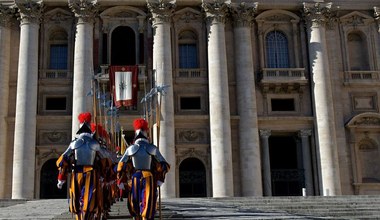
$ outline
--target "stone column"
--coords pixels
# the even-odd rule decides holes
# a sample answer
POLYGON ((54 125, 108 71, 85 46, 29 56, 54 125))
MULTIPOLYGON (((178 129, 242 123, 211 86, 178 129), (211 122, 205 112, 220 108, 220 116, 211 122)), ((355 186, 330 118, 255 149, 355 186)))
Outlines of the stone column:
POLYGON ((237 85, 237 96, 238 112, 240 117, 239 124, 240 161, 241 179, 241 192, 242 196, 262 196, 262 186, 259 137, 258 132, 257 112, 255 86, 253 62, 251 27, 254 14, 258 5, 241 4, 232 9, 234 21, 234 35, 236 79, 237 85))
POLYGON ((202 2, 202 6, 206 13, 208 33, 208 60, 209 94, 210 127, 211 149, 212 172, 213 192, 213 197, 228 197, 234 195, 233 182, 232 161, 231 138, 230 113, 229 100, 229 91, 226 50, 225 33, 225 18, 228 8, 228 4, 215 1, 211 3, 202 2))
POLYGON ((0 67, 0 128, 3 130, 0 133, 0 152, 2 152, 0 155, 0 199, 6 197, 7 193, 7 176, 8 171, 9 167, 7 167, 7 158, 6 160, 8 149, 7 151, 8 146, 7 142, 8 138, 8 127, 6 119, 8 116, 9 90, 9 81, 10 61, 10 57, 11 47, 10 49, 11 36, 10 25, 11 19, 15 11, 9 7, 1 5, 0 6, 0 67))
POLYGON ((37 92, 38 74, 38 49, 39 25, 43 7, 41 2, 15 0, 20 16, 20 38, 18 72, 16 104, 14 143, 13 172, 12 189, 12 199, 34 199, 35 158, 36 138, 37 92))
POLYGON ((328 53, 326 39, 326 25, 330 22, 331 14, 331 3, 304 3, 304 13, 307 25, 310 67, 312 79, 312 84, 313 104, 315 115, 315 124, 317 145, 319 152, 319 157, 321 177, 321 190, 325 196, 332 196, 341 194, 340 178, 337 147, 334 112, 333 105, 332 91, 328 53))
POLYGON ((94 74, 93 61, 93 28, 94 18, 97 11, 97 1, 81 0, 69 0, 68 5, 77 18, 75 42, 74 55, 73 82, 73 93, 72 126, 72 137, 74 137, 79 127, 78 115, 83 112, 92 112, 92 96, 86 96, 91 91, 92 79, 94 74))
POLYGON ((272 196, 271 176, 270 158, 269 147, 269 138, 271 134, 271 130, 260 130, 261 147, 262 153, 262 164, 263 180, 264 196, 272 196))
POLYGON ((306 195, 310 196, 314 195, 313 191, 313 179, 312 172, 311 157, 309 140, 309 136, 311 136, 311 130, 300 130, 298 135, 301 139, 302 149, 302 162, 304 170, 305 181, 306 195))
POLYGON ((148 7, 153 16, 152 24, 154 31, 153 56, 153 67, 155 70, 156 81, 155 86, 170 85, 165 90, 165 95, 158 94, 158 99, 160 100, 161 112, 159 137, 157 145, 164 156, 171 166, 172 170, 167 175, 165 180, 166 184, 162 184, 161 191, 163 197, 171 198, 176 196, 176 177, 175 173, 176 164, 175 141, 174 118, 173 86, 172 54, 171 41, 171 30, 170 21, 176 4, 168 3, 148 3, 148 7))

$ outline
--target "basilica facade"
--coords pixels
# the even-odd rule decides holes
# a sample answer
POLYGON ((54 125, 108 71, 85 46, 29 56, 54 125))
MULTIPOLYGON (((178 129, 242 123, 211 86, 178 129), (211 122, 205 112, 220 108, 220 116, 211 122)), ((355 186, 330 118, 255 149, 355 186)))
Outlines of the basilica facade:
MULTIPOLYGON (((0 0, 0 151, 0 198, 26 199, 51 198, 66 198, 66 191, 56 189, 56 159, 69 145, 78 127, 77 115, 93 109, 92 97, 88 95, 97 76, 105 91, 109 88, 111 66, 138 66, 138 100, 144 97, 147 91, 156 85, 169 85, 160 102, 160 132, 156 132, 155 141, 161 152, 171 165, 171 169, 161 190, 163 197, 198 197, 338 195, 380 194, 380 118, 378 97, 380 93, 380 3, 374 0, 317 2, 291 1, 185 0, 39 0, 0 0)), ((144 114, 144 106, 139 103, 135 106, 118 109, 117 118, 127 138, 133 135, 132 120, 144 114)))

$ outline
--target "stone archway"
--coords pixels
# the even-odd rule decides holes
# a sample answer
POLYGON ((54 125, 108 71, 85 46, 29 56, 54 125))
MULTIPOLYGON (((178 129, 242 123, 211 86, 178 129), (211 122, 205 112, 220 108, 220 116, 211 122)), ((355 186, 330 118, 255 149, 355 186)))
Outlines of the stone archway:
POLYGON ((179 167, 180 197, 207 197, 206 176, 206 170, 204 165, 201 160, 192 157, 186 159, 182 161, 179 167))
POLYGON ((41 169, 40 182, 40 199, 52 199, 63 198, 67 198, 67 190, 66 183, 61 190, 56 187, 57 182, 58 170, 56 166, 57 157, 53 159, 50 159, 46 161, 43 165, 41 169))

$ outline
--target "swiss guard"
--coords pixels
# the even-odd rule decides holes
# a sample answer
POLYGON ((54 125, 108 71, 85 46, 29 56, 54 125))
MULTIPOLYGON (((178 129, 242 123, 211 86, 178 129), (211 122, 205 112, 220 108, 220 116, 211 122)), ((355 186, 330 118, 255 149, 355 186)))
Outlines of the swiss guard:
POLYGON ((133 123, 133 125, 135 132, 134 144, 128 147, 119 162, 117 172, 118 170, 118 186, 122 185, 119 181, 126 175, 128 182, 127 186, 128 190, 128 208, 131 215, 135 220, 153 220, 156 212, 157 194, 157 187, 161 185, 164 181, 166 173, 169 171, 170 167, 156 146, 149 143, 147 132, 148 132, 148 124, 146 120, 142 119, 136 119, 133 123))
POLYGON ((71 177, 69 185, 70 186, 69 197, 69 209, 71 213, 75 214, 77 220, 100 219, 99 206, 98 200, 101 199, 97 191, 100 187, 100 174, 101 166, 102 150, 98 141, 94 139, 91 129, 91 113, 87 112, 79 114, 78 118, 80 123, 80 127, 76 134, 75 139, 70 144, 66 151, 59 157, 56 163, 59 171, 57 187, 61 189, 63 185, 66 181, 68 172, 71 172, 71 177))

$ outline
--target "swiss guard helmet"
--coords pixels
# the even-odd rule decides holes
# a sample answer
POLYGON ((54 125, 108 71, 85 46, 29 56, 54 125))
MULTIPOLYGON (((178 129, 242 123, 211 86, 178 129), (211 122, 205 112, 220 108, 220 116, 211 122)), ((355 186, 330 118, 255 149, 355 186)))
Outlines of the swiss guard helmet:
POLYGON ((147 133, 148 131, 148 122, 142 118, 139 118, 134 120, 133 125, 135 132, 135 136, 134 140, 136 140, 140 138, 144 138, 147 139, 148 137, 147 133))
POLYGON ((80 123, 79 129, 76 134, 87 133, 92 133, 91 128, 91 124, 90 126, 92 116, 90 112, 85 112, 80 114, 79 113, 78 119, 80 123))

